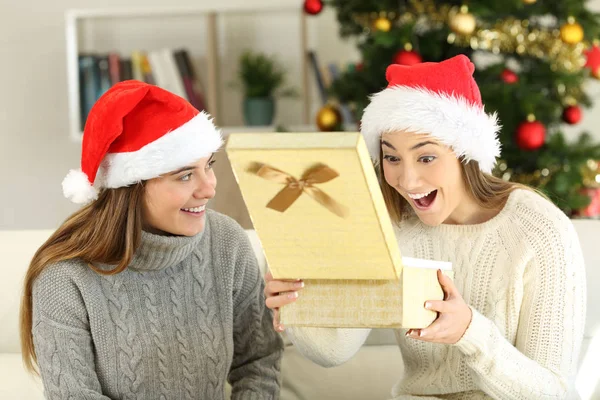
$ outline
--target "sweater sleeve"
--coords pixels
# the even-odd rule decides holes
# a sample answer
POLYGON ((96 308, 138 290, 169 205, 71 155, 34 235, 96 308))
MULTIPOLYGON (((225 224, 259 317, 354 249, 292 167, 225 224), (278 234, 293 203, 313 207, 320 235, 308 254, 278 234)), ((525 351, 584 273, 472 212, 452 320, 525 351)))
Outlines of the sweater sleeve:
POLYGON ((46 398, 52 400, 73 398, 91 400, 111 400, 103 395, 95 369, 95 362, 92 339, 89 328, 85 306, 77 287, 68 274, 68 266, 58 265, 47 268, 35 282, 32 299, 33 303, 33 334, 34 346, 46 398))
POLYGON ((462 339, 455 345, 464 355, 478 386, 494 399, 560 399, 569 398, 573 377, 575 373, 584 330, 586 289, 584 262, 577 235, 571 223, 567 223, 531 233, 536 236, 533 256, 525 269, 523 277, 523 299, 518 320, 518 329, 514 345, 508 341, 494 323, 474 309, 471 323, 462 339))
POLYGON ((286 330, 288 337, 300 352, 304 356, 322 367, 334 367, 345 363, 357 353, 368 337, 371 329, 353 329, 331 328, 289 327, 286 330))
POLYGON ((266 307, 264 293, 264 282, 261 276, 255 256, 245 233, 241 231, 237 236, 239 245, 235 257, 234 294, 234 324, 233 328, 234 342, 234 356, 229 376, 229 380, 232 386, 232 400, 278 399, 280 390, 280 363, 283 350, 283 342, 279 334, 272 327, 272 312, 266 307))

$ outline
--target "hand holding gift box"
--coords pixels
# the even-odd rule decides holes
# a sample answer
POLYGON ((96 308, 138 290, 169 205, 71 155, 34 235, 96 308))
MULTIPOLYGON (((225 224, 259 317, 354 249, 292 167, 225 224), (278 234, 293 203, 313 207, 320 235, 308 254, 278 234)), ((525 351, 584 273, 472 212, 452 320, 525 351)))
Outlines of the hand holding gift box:
POLYGON ((253 223, 262 244, 271 273, 275 279, 303 279, 306 284, 300 299, 282 310, 281 320, 287 326, 349 327, 394 327, 425 328, 436 318, 437 313, 424 308, 425 300, 442 300, 444 295, 437 278, 438 268, 451 275, 451 263, 401 257, 392 226, 364 140, 360 133, 298 133, 230 134, 226 149, 253 223))

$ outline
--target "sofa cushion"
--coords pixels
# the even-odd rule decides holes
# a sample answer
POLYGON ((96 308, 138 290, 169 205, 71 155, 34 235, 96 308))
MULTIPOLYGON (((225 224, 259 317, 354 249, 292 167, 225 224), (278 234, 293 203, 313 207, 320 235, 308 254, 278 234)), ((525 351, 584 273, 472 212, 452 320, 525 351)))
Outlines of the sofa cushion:
POLYGON ((392 386, 401 377, 403 368, 399 349, 397 345, 381 345, 379 346, 363 346, 353 358, 340 366, 332 368, 323 368, 313 363, 300 354, 294 346, 286 346, 282 362, 282 383, 281 400, 308 400, 389 399, 391 395, 392 386))
POLYGON ((26 231, 0 231, 0 252, 3 262, 3 277, 0 281, 0 327, 0 353, 20 353, 18 316, 23 285, 23 279, 33 255, 37 250, 48 238, 52 234, 53 230, 30 230, 26 231))
POLYGON ((21 354, 13 353, 0 353, 0 399, 38 400, 44 400, 43 387, 40 378, 25 371, 22 363, 21 354))

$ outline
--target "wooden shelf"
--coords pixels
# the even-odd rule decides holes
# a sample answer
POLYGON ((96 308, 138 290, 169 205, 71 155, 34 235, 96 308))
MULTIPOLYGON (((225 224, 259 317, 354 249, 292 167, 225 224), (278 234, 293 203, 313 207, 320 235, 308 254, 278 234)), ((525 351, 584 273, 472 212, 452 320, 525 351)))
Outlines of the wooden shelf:
POLYGON ((128 8, 94 9, 75 9, 67 10, 65 16, 66 22, 67 66, 69 117, 70 137, 77 142, 82 140, 79 93, 80 93, 78 58, 80 47, 78 32, 79 22, 88 19, 115 18, 144 18, 168 16, 200 16, 206 18, 206 57, 208 61, 206 85, 207 110, 214 118, 216 123, 220 125, 220 114, 221 106, 219 84, 220 61, 218 51, 219 42, 218 19, 219 15, 248 15, 284 12, 296 13, 300 19, 300 28, 298 45, 302 62, 301 69, 301 89, 303 108, 302 118, 305 124, 310 124, 310 98, 307 47, 307 19, 301 5, 297 6, 281 6, 248 4, 243 6, 217 5, 213 3, 190 8, 128 8))

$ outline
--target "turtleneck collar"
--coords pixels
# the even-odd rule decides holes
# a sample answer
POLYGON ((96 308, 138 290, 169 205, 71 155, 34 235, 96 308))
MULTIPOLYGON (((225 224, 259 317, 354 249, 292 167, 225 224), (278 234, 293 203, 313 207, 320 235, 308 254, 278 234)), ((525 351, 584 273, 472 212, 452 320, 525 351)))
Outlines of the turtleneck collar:
POLYGON ((141 243, 134 256, 128 268, 139 271, 155 271, 167 268, 177 264, 190 255, 197 246, 204 234, 206 227, 203 231, 192 237, 182 236, 164 236, 142 231, 141 243))

